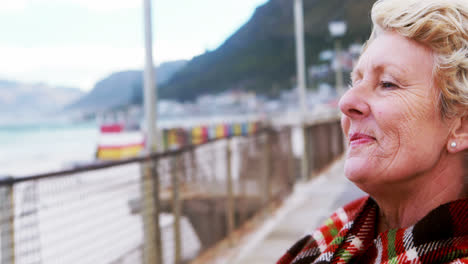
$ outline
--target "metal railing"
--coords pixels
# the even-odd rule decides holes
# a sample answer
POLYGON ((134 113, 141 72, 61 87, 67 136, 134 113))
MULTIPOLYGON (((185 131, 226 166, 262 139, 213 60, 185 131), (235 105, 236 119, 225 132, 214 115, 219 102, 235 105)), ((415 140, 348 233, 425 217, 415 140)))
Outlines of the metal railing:
POLYGON ((332 119, 318 120, 303 127, 305 156, 307 161, 305 165, 306 166, 307 174, 310 177, 321 171, 335 159, 343 153, 345 149, 344 140, 339 119, 332 119))
POLYGON ((270 201, 286 195, 291 191, 294 178, 291 150, 290 129, 264 130, 252 136, 213 141, 195 147, 191 146, 176 150, 118 162, 99 164, 78 169, 20 178, 8 178, 0 181, 0 195, 1 263, 180 263, 193 259, 202 251, 214 245, 267 205, 270 201))
MULTIPOLYGON (((2 264, 63 263, 103 263, 107 264, 144 263, 172 264, 190 262, 202 252, 226 238, 231 238, 230 234, 255 215, 268 209, 271 202, 283 199, 291 192, 298 175, 298 159, 293 156, 290 126, 279 129, 264 129, 251 136, 238 136, 142 157, 109 163, 103 163, 71 170, 19 178, 7 178, 0 180, 0 259, 2 264)), ((342 134, 334 132, 338 123, 334 121, 311 125, 306 141, 312 172, 319 169, 341 153, 342 147, 327 147, 320 142, 331 144, 342 134), (320 155, 309 155, 319 150, 320 155), (319 134, 323 139, 315 139, 319 134)))

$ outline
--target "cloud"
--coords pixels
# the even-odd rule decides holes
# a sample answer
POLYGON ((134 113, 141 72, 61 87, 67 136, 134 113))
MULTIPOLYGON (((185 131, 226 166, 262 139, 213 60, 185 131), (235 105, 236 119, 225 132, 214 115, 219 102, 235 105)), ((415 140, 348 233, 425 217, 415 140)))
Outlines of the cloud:
POLYGON ((63 6, 64 5, 70 5, 82 7, 88 9, 95 11, 102 12, 111 12, 116 10, 127 9, 142 8, 142 0, 2 0, 2 3, 0 5, 0 12, 24 11, 27 8, 33 5, 55 5, 59 4, 63 6))
MULTIPOLYGON (((144 48, 135 47, 135 48, 114 47, 105 45, 77 45, 75 46, 60 46, 32 47, 0 46, 0 57, 3 61, 0 65, 0 79, 8 79, 20 81, 35 82, 44 82, 55 85, 71 86, 86 90, 91 89, 97 81, 105 77, 112 72, 134 69, 142 69, 144 66, 144 48)), ((185 47, 180 44, 163 43, 153 49, 155 65, 167 61, 182 59, 189 59, 198 51, 190 50, 184 50, 185 47)))
POLYGON ((0 48, 0 56, 3 62, 0 66, 0 70, 3 78, 8 77, 20 81, 44 81, 48 83, 59 85, 74 86, 86 90, 90 89, 97 80, 114 71, 136 68, 141 68, 143 60, 143 49, 134 48, 118 48, 103 46, 75 46, 53 47, 40 47, 30 48, 5 46, 0 48))
POLYGON ((4 0, 0 5, 0 12, 8 12, 21 11, 25 9, 27 5, 28 0, 4 0))
MULTIPOLYGON (((123 9, 127 9, 142 8, 142 0, 66 0, 68 4, 69 3, 89 9, 95 11, 106 12, 123 9)), ((53 1, 63 3, 64 0, 40 0, 43 1, 53 1)))

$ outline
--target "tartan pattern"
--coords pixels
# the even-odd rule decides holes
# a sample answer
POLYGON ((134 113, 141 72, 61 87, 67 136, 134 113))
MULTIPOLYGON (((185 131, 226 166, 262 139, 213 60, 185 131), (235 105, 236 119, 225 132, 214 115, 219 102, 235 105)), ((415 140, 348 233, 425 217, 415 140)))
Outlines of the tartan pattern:
POLYGON ((416 224, 408 228, 392 229, 377 235, 378 207, 374 200, 367 196, 354 201, 335 212, 319 229, 301 239, 278 260, 277 264, 284 264, 371 263, 397 264, 435 263, 468 264, 468 199, 451 202, 440 206, 432 211, 416 224))

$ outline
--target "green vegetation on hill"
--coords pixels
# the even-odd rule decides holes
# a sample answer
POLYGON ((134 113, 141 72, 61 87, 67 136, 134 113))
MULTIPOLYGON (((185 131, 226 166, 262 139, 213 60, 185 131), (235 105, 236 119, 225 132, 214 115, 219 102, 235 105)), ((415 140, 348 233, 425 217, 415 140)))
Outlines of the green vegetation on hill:
MULTIPOLYGON (((271 0, 262 6, 258 7, 251 19, 217 49, 194 58, 158 90, 162 98, 184 100, 192 100, 200 95, 208 93, 218 93, 232 89, 252 91, 262 94, 274 96, 280 90, 289 89, 295 85, 295 76, 296 72, 293 12, 293 0, 271 0)), ((371 30, 369 13, 374 0, 304 0, 305 35, 306 41, 306 61, 308 65, 318 62, 318 55, 323 49, 333 49, 332 40, 328 32, 328 21, 343 19, 348 22, 348 30, 344 39, 344 43, 361 42, 367 38, 371 30)))

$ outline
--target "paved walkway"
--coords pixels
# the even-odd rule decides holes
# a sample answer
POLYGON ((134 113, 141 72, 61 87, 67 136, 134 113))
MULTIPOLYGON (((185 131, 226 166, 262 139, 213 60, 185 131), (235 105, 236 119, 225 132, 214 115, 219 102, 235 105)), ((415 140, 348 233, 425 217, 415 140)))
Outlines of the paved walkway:
POLYGON ((277 210, 263 223, 261 227, 251 234, 238 241, 241 246, 226 251, 221 258, 219 258, 211 263, 222 264, 274 264, 286 250, 307 233, 309 233, 319 226, 331 213, 341 206, 365 194, 354 186, 342 175, 343 169, 343 161, 339 160, 328 170, 309 182, 298 184, 290 197, 285 201, 281 207, 277 210))

